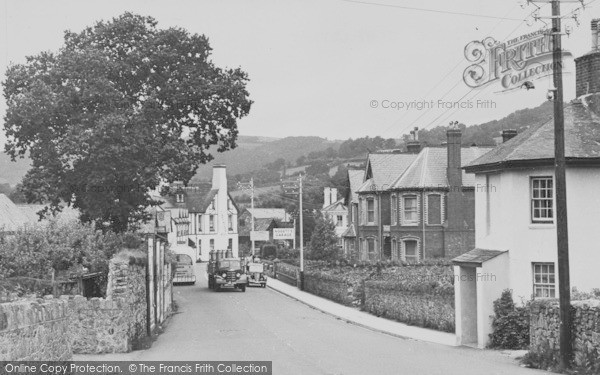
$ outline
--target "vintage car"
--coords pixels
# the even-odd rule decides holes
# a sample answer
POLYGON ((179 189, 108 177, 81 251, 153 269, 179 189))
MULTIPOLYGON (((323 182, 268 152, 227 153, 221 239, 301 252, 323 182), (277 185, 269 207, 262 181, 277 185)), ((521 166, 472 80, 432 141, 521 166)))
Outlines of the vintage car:
POLYGON ((264 272, 264 265, 259 262, 251 262, 247 264, 248 285, 258 285, 264 288, 267 282, 267 277, 264 272))
POLYGON ((210 260, 207 267, 208 281, 208 287, 217 291, 228 288, 233 289, 238 289, 244 292, 246 291, 247 281, 247 276, 242 265, 242 261, 237 258, 220 258, 217 260, 210 260))
POLYGON ((194 264, 191 257, 186 254, 176 254, 176 267, 173 282, 175 284, 195 284, 196 278, 194 270, 194 264))

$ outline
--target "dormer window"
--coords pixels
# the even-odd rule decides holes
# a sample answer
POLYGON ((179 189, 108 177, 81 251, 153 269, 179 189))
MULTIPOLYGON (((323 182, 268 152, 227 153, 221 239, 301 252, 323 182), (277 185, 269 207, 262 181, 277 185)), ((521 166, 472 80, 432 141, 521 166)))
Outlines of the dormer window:
POLYGON ((211 210, 215 210, 215 200, 212 200, 211 203, 210 208, 211 210))
POLYGON ((184 203, 184 194, 182 193, 177 193, 176 196, 176 202, 179 203, 184 203))

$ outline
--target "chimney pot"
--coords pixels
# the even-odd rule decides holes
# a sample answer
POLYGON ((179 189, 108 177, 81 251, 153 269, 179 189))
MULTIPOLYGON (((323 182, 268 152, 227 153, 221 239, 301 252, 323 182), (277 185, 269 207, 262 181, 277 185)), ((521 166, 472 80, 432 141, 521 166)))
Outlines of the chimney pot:
POLYGON ((507 129, 502 131, 502 135, 503 143, 504 143, 515 137, 518 134, 516 129, 507 129))

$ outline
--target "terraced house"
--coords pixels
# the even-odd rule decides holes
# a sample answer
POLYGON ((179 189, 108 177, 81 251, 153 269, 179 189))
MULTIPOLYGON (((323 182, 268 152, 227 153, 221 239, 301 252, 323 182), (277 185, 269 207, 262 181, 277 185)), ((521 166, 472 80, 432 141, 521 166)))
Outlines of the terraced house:
POLYGON ((447 132, 447 146, 421 148, 417 141, 409 143, 409 153, 396 153, 392 152, 371 154, 366 167, 365 180, 358 190, 358 219, 357 234, 360 258, 366 260, 388 259, 415 262, 425 258, 452 257, 467 251, 473 247, 475 242, 474 203, 475 179, 465 174, 461 167, 489 151, 489 147, 461 147, 461 129, 451 127, 447 132))

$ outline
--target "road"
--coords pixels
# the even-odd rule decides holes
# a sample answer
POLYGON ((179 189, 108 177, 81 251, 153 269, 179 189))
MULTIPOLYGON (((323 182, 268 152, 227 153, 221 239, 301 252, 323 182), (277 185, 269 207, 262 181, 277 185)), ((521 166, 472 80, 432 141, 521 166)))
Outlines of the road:
POLYGON ((197 268, 198 282, 193 286, 175 286, 175 297, 178 304, 178 313, 171 318, 165 331, 149 349, 110 358, 122 360, 196 360, 273 361, 273 374, 416 374, 439 375, 458 374, 462 375, 521 374, 541 374, 546 373, 519 367, 513 359, 494 351, 484 351, 468 348, 450 347, 394 337, 350 324, 314 309, 268 288, 248 288, 246 292, 236 291, 215 292, 207 288, 204 264, 198 264, 197 268))

